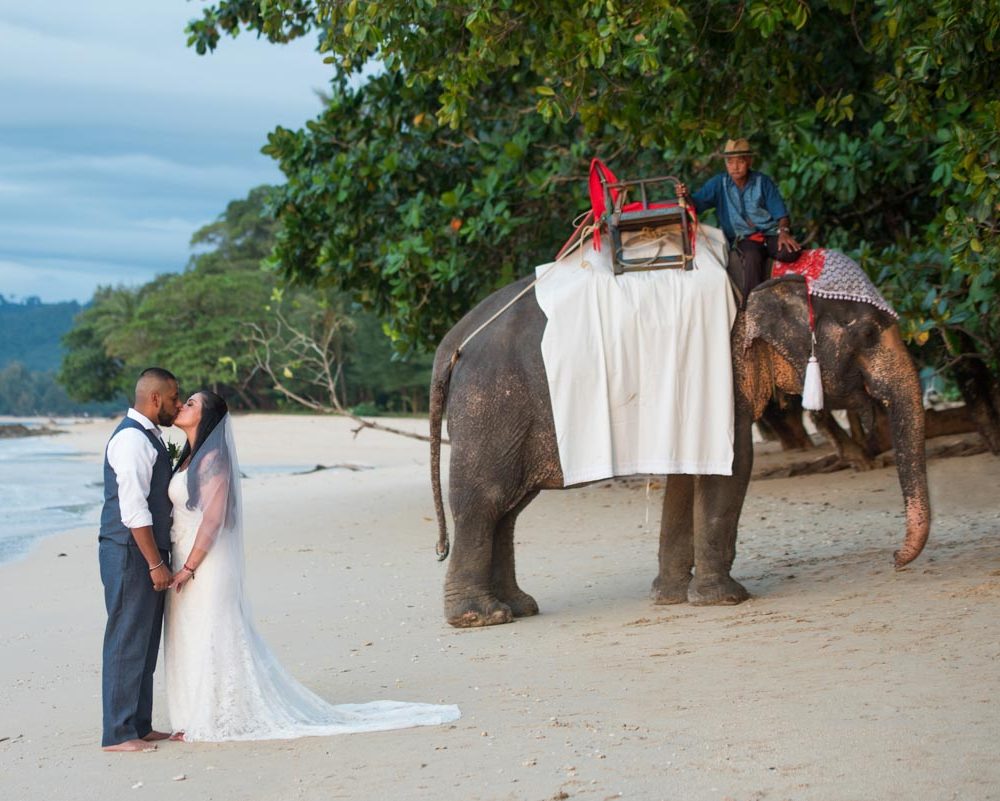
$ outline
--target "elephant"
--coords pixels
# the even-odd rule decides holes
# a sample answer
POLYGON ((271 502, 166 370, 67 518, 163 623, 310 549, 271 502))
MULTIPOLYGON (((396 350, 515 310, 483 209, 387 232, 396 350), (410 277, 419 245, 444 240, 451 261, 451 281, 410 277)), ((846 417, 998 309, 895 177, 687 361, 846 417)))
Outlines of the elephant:
MULTIPOLYGON (((430 406, 432 488, 439 527, 438 558, 444 560, 452 549, 444 590, 445 619, 454 627, 494 625, 539 613, 535 599, 519 587, 515 574, 514 531, 517 517, 542 490, 564 488, 541 343, 546 321, 528 276, 493 293, 462 318, 441 340, 434 359, 430 406), (446 411, 451 450, 449 496, 455 529, 453 550, 449 543, 440 476, 442 420, 446 411)), ((730 331, 735 401, 733 475, 669 475, 666 480, 659 546, 659 566, 651 591, 654 604, 736 605, 749 597, 747 590, 730 575, 736 552, 737 528, 753 465, 752 422, 759 418, 776 389, 800 395, 811 344, 806 283, 800 276, 790 275, 760 283, 746 298, 730 331)), ((885 406, 889 416, 899 478, 905 503, 906 529, 904 543, 894 556, 898 568, 920 555, 930 531, 922 398, 918 377, 893 316, 867 302, 813 297, 816 345, 826 406, 870 413, 874 403, 885 406)))

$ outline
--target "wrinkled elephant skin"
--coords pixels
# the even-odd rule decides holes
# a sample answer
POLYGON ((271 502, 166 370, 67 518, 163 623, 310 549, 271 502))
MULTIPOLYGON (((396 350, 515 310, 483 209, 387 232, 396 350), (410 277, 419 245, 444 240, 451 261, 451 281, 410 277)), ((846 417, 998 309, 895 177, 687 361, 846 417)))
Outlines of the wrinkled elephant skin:
MULTIPOLYGON (((458 355, 459 344, 529 285, 528 277, 491 295, 462 319, 443 339, 436 354, 431 388, 432 480, 440 535, 437 553, 445 559, 449 549, 440 478, 441 426, 446 408, 451 447, 449 497, 456 532, 443 595, 446 621, 457 628, 492 625, 539 613, 536 601, 519 587, 515 575, 514 532, 517 517, 540 490, 564 488, 548 389, 540 345, 546 319, 530 291, 470 340, 458 355)), ((800 394, 810 341, 805 289, 802 279, 792 276, 763 283, 753 291, 733 326, 732 345, 736 408, 733 475, 667 476, 661 527, 658 573, 651 590, 654 603, 737 604, 748 598, 747 590, 729 575, 736 555, 737 528, 753 464, 751 428, 776 388, 800 394)), ((888 408, 906 508, 907 534, 895 558, 897 567, 913 561, 926 543, 930 522, 919 381, 893 319, 870 304, 814 298, 818 356, 828 408, 861 408, 878 401, 888 408)))

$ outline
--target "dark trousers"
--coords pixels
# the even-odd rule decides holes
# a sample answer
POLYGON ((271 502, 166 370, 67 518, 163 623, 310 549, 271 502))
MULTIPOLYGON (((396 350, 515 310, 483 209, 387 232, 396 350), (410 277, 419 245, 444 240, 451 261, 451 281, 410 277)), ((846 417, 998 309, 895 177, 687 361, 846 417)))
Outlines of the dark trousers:
POLYGON ((731 264, 730 273, 745 302, 749 293, 753 288, 767 279, 767 259, 770 258, 785 262, 792 262, 798 259, 801 251, 778 250, 778 236, 766 236, 764 242, 758 242, 748 239, 742 239, 737 242, 735 249, 739 252, 741 259, 731 261, 742 261, 742 270, 731 264))
MULTIPOLYGON (((102 694, 103 700, 103 726, 102 745, 107 746, 145 737, 152 729, 153 674, 155 670, 161 634, 165 594, 154 590, 146 561, 137 547, 101 539, 99 546, 99 561, 108 617, 103 646, 102 694)), ((169 554, 161 551, 161 557, 167 562, 169 554)))

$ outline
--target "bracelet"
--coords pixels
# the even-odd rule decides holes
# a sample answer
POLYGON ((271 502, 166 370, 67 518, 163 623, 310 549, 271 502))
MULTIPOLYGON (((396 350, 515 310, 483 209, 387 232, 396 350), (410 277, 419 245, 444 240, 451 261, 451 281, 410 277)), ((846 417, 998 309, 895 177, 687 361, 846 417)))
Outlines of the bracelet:
POLYGON ((778 228, 778 233, 784 233, 789 234, 791 233, 791 229, 789 227, 783 226, 778 228))
POLYGON ((160 567, 164 565, 164 561, 161 559, 159 563, 149 568, 150 573, 154 571, 160 567))
POLYGON ((192 581, 195 577, 195 570, 187 565, 187 563, 185 563, 182 568, 183 570, 187 570, 190 574, 192 581))

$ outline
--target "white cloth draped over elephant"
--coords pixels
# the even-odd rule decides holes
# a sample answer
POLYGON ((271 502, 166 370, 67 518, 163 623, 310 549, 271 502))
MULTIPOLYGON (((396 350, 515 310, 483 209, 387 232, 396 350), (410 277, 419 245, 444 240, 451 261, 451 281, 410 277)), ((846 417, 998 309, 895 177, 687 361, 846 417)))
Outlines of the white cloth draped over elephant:
MULTIPOLYGON (((560 260, 536 268, 535 296, 547 320, 541 344, 563 477, 566 486, 617 476, 678 473, 732 475, 734 415, 730 333, 737 309, 726 271, 726 243, 720 229, 699 226, 693 269, 663 269, 615 275, 612 268, 611 247, 606 235, 599 251, 591 240, 560 260)), ((654 246, 664 252, 681 253, 679 242, 663 238, 654 246)), ((642 258, 642 252, 633 247, 632 258, 642 258)))

